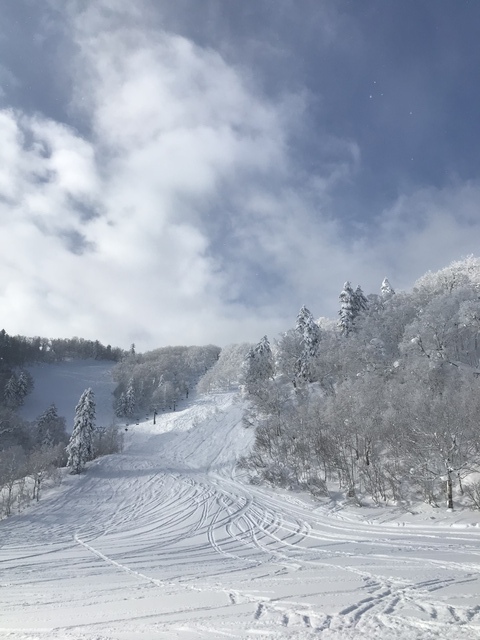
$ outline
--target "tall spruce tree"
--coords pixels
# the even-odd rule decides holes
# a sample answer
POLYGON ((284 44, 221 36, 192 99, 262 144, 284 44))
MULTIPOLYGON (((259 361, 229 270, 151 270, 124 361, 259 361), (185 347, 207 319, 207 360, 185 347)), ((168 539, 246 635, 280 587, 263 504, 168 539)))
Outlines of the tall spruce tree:
POLYGON ((65 441, 66 434, 65 425, 65 418, 59 416, 56 405, 53 403, 36 419, 37 427, 37 441, 40 446, 52 446, 65 441))
POLYGON ((387 299, 391 297, 391 296, 395 294, 395 292, 387 278, 384 278, 381 285, 381 294, 382 298, 387 299))
POLYGON ((7 381, 4 388, 4 398, 5 404, 9 407, 13 408, 17 408, 21 403, 19 399, 19 392, 18 377, 14 372, 7 381))
POLYGON ((94 458, 93 442, 95 415, 95 407, 94 394, 91 388, 84 391, 80 398, 75 410, 74 426, 69 443, 66 448, 68 456, 67 466, 72 468, 72 473, 80 473, 84 468, 86 463, 94 458))
POLYGON ((349 281, 344 283, 344 287, 339 297, 340 302, 339 319, 338 323, 342 334, 347 336, 352 332, 353 326, 357 311, 357 306, 355 296, 355 294, 349 281))
POLYGON ((134 415, 135 409, 137 404, 136 397, 136 393, 134 384, 133 379, 131 379, 127 388, 125 396, 125 415, 130 417, 134 415))
POLYGON ((339 314, 340 318, 338 323, 341 330, 342 334, 348 336, 354 329, 355 321, 359 314, 360 314, 368 308, 368 300, 364 294, 359 284, 354 292, 350 282, 346 281, 344 285, 344 288, 339 297, 340 303, 340 307, 339 314))
POLYGON ((296 324, 296 330, 300 337, 303 349, 297 364, 298 377, 302 378, 310 382, 312 381, 311 363, 317 352, 320 338, 320 330, 311 313, 304 305, 298 314, 296 324))
POLYGON ((356 317, 368 308, 368 300, 364 294, 362 289, 359 284, 354 292, 355 308, 355 317, 356 317))

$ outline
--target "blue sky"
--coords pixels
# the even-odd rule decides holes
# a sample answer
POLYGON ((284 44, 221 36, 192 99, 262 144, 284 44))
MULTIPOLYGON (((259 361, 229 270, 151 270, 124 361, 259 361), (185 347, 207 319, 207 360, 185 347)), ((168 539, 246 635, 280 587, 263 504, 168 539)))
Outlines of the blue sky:
POLYGON ((336 317, 342 283, 348 279, 368 293, 377 292, 385 276, 396 289, 409 289, 422 274, 477 251, 480 240, 480 118, 480 46, 477 42, 480 4, 466 0, 183 0, 103 0, 65 1, 0 0, 0 244, 0 301, 3 327, 10 333, 95 338, 125 347, 135 341, 141 350, 164 345, 256 341, 266 333, 272 338, 292 324, 300 306, 306 304, 316 316, 336 317))

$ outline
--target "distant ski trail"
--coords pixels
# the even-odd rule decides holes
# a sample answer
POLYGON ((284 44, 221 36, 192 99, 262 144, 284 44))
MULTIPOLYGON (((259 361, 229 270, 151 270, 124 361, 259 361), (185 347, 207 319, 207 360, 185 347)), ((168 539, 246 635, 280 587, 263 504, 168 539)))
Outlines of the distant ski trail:
POLYGON ((371 523, 323 502, 302 501, 301 496, 242 483, 235 473, 236 459, 250 448, 255 433, 242 427, 242 405, 231 393, 200 397, 178 412, 157 416, 156 426, 150 420, 129 429, 124 454, 97 459, 81 477, 66 476, 63 487, 24 513, 0 523, 0 636, 15 640, 137 640, 141 638, 192 640, 244 639, 262 637, 273 640, 321 638, 325 640, 355 639, 408 640, 438 639, 465 640, 480 639, 480 529, 371 523))

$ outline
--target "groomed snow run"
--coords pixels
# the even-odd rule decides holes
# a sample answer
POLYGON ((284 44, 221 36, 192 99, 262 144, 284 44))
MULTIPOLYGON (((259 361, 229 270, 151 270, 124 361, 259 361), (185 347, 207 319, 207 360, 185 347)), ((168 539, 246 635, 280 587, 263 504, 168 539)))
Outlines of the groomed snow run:
POLYGON ((302 495, 249 486, 235 472, 235 459, 250 447, 254 432, 241 427, 242 405, 232 393, 200 397, 178 412, 158 416, 156 426, 150 420, 128 428, 125 453, 96 460, 82 476, 66 475, 63 484, 29 509, 0 523, 0 637, 15 640, 152 640, 298 639, 469 640, 480 638, 480 528, 474 525, 480 517, 473 513, 463 521, 451 513, 428 521, 396 512, 397 520, 375 517, 375 509, 338 509, 327 500, 315 502, 302 495))

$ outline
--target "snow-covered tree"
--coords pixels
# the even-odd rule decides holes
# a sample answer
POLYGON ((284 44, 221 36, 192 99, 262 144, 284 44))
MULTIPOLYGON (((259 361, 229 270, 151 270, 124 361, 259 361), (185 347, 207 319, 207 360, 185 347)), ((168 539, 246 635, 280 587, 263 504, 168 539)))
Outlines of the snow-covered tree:
POLYGON ((222 349, 218 359, 215 363, 202 377, 197 386, 198 392, 219 391, 217 390, 226 391, 238 387, 242 364, 244 361, 251 345, 247 343, 236 344, 228 345, 222 349))
POLYGON ((368 305, 359 286, 355 292, 347 282, 341 295, 340 322, 335 326, 321 323, 321 349, 311 347, 308 337, 308 311, 303 307, 294 327, 275 341, 275 377, 259 376, 257 363, 260 344, 250 350, 245 367, 246 389, 252 393, 245 424, 256 429, 256 439, 250 455, 245 462, 258 479, 288 486, 318 487, 318 480, 338 482, 350 498, 367 492, 375 501, 424 499, 436 505, 445 496, 448 509, 480 471, 480 449, 477 424, 480 408, 480 259, 468 258, 439 272, 426 274, 410 293, 395 292, 386 278, 380 293, 368 298, 368 305), (290 384, 299 380, 299 365, 309 352, 315 353, 312 359, 314 377, 306 378, 299 393, 294 393, 290 384), (348 339, 339 339, 338 325, 348 339))
POLYGON ((14 372, 7 381, 4 388, 4 398, 5 404, 9 407, 15 408, 19 406, 19 395, 18 380, 17 376, 14 372))
POLYGON ((300 337, 303 349, 297 364, 297 370, 298 376, 308 381, 312 381, 312 361, 317 352, 320 339, 320 330, 311 313, 304 305, 297 316, 296 327, 296 331, 300 337))
POLYGON ((356 318, 363 312, 367 310, 369 301, 368 301, 359 284, 354 292, 353 289, 349 281, 346 281, 339 297, 340 303, 340 307, 339 314, 340 318, 338 324, 343 335, 348 335, 353 331, 356 318))
POLYGON ((25 474, 25 454, 21 446, 13 446, 0 452, 0 489, 3 493, 2 498, 2 505, 6 516, 10 516, 15 496, 14 487, 17 480, 25 474))
POLYGON ((453 262, 448 266, 436 272, 429 271, 416 281, 414 285, 414 291, 421 292, 425 298, 434 295, 453 292, 456 289, 471 286, 475 289, 480 292, 480 259, 470 256, 462 260, 453 262))
POLYGON ((295 329, 291 329, 284 333, 276 340, 275 357, 275 366, 278 374, 296 386, 298 375, 298 364, 302 356, 303 348, 302 338, 295 329))
POLYGON ((16 408, 22 405, 26 396, 33 388, 33 378, 27 371, 22 370, 19 375, 13 373, 9 379, 8 379, 4 389, 4 398, 6 405, 12 408, 16 408))
POLYGON ((391 297, 391 296, 395 294, 395 292, 387 278, 384 278, 381 285, 381 295, 383 299, 387 299, 391 297))
POLYGON ((155 407, 172 407, 188 394, 195 386, 198 381, 217 361, 221 349, 213 345, 207 345, 202 347, 194 346, 189 347, 183 346, 165 347, 141 354, 127 357, 115 367, 113 374, 114 378, 118 385, 115 391, 117 415, 121 416, 128 415, 130 400, 125 397, 128 393, 130 384, 133 383, 135 404, 134 415, 138 415, 139 411, 148 411, 155 407))
POLYGON ((320 330, 311 313, 304 305, 297 316, 296 329, 301 336, 302 342, 308 355, 312 357, 316 355, 320 338, 320 330))
POLYGON ((346 281, 343 289, 339 297, 340 302, 339 321, 339 325, 342 335, 349 335, 352 331, 355 318, 357 314, 357 306, 355 294, 349 281, 346 281))
POLYGON ((124 392, 121 392, 120 395, 114 402, 115 415, 118 417, 124 417, 126 414, 126 397, 124 392))
POLYGON ((40 489, 45 479, 52 475, 62 456, 61 455, 63 448, 61 444, 56 446, 43 446, 32 451, 29 456, 27 462, 27 471, 33 478, 34 482, 32 498, 39 502, 40 496, 40 489))
POLYGON ((19 375, 18 380, 19 391, 22 397, 22 402, 26 395, 30 393, 33 389, 34 384, 32 375, 26 370, 22 370, 19 375))
POLYGON ((95 437, 94 444, 95 456, 98 457, 122 451, 123 445, 123 430, 119 429, 118 425, 112 424, 107 427, 97 427, 95 431, 95 437))
POLYGON ((127 388, 125 395, 125 414, 128 416, 133 416, 137 402, 136 401, 136 393, 134 384, 133 379, 131 379, 127 388))
POLYGON ((40 446, 52 446, 65 441, 66 434, 65 425, 65 418, 59 416, 56 405, 53 403, 36 419, 37 429, 37 441, 40 446))
POLYGON ((134 383, 133 378, 131 378, 125 391, 122 391, 115 404, 115 412, 118 417, 128 417, 130 418, 134 415, 137 404, 137 396, 134 383))
POLYGON ((260 342, 254 347, 250 349, 244 362, 244 381, 246 388, 249 393, 255 394, 259 388, 263 386, 267 381, 273 377, 274 373, 274 360, 270 345, 267 336, 264 336, 260 342))
POLYGON ((364 294, 362 289, 359 284, 354 292, 355 312, 355 318, 362 312, 367 310, 368 306, 368 299, 364 294))
POLYGON ((75 411, 74 425, 70 441, 66 449, 68 456, 67 466, 72 467, 72 473, 80 473, 84 468, 86 463, 94 458, 93 444, 93 440, 95 425, 95 408, 94 393, 90 387, 83 392, 77 405, 75 411))

